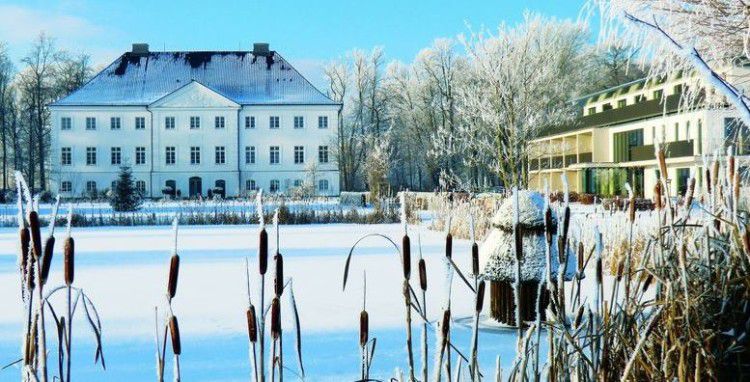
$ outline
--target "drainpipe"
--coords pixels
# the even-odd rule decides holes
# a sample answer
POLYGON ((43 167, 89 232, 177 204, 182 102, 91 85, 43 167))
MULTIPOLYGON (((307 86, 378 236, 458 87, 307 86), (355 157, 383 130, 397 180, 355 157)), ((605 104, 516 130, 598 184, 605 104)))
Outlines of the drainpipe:
POLYGON ((240 122, 240 116, 242 107, 240 104, 240 108, 237 111, 237 142, 236 146, 237 156, 238 185, 237 192, 237 197, 239 197, 241 193, 242 186, 241 167, 241 161, 240 163, 241 155, 240 130, 241 123, 240 122))
POLYGON ((150 115, 150 147, 149 170, 149 193, 151 198, 153 198, 153 180, 154 158, 154 117, 153 112, 147 105, 146 109, 150 115))

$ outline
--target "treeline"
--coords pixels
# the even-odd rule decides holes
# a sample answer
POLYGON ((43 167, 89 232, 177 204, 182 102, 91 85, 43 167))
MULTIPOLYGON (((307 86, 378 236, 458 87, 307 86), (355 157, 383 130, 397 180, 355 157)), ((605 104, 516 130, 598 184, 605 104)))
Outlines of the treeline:
POLYGON ((486 30, 453 39, 437 39, 410 63, 395 61, 387 63, 382 49, 355 51, 328 66, 325 71, 332 99, 343 102, 344 107, 338 131, 338 156, 343 190, 391 191, 405 188, 428 191, 443 187, 466 190, 484 190, 499 185, 525 184, 526 180, 527 143, 547 127, 571 121, 581 107, 570 101, 582 95, 642 77, 645 73, 635 62, 636 51, 627 47, 591 45, 589 32, 584 24, 529 15, 515 27, 501 26, 495 31, 486 30))
POLYGON ((14 171, 21 171, 33 190, 46 190, 48 186, 50 145, 50 125, 48 104, 78 88, 89 79, 93 72, 88 55, 71 53, 58 48, 53 38, 42 33, 32 43, 27 54, 18 62, 14 62, 10 55, 7 44, 0 40, 0 162, 2 199, 8 189, 14 189, 14 171))

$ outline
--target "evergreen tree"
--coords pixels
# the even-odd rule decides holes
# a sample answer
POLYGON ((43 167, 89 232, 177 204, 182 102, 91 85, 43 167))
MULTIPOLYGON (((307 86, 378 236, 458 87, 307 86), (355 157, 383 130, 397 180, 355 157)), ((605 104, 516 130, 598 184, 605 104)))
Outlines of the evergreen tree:
POLYGON ((129 166, 122 166, 115 186, 111 193, 110 204, 114 211, 122 212, 129 211, 135 211, 139 209, 142 203, 141 196, 135 186, 132 175, 132 172, 129 166))

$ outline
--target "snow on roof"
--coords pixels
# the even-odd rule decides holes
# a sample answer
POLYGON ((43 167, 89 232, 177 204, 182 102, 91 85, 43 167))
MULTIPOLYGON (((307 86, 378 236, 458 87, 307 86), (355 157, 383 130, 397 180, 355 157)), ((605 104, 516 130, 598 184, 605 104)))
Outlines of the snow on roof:
POLYGON ((126 52, 79 89, 52 104, 58 106, 148 105, 194 80, 241 105, 278 105, 282 104, 301 105, 338 105, 312 85, 278 53, 272 52, 266 56, 244 51, 223 51, 197 52, 151 52, 142 54, 126 52))

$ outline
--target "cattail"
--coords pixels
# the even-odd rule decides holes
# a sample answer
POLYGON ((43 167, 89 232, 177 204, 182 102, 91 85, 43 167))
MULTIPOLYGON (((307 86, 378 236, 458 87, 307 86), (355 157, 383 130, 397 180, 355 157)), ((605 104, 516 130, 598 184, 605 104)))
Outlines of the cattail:
POLYGON ((278 253, 274 256, 275 264, 275 270, 274 289, 276 297, 280 297, 282 295, 284 287, 283 264, 283 258, 281 254, 277 252, 278 253))
POLYGON ((481 280, 478 285, 477 288, 476 297, 475 310, 477 314, 481 313, 483 306, 485 291, 485 281, 481 280))
POLYGON ((424 259, 420 259, 418 263, 420 287, 423 291, 426 291, 427 287, 427 283, 426 266, 425 261, 424 259))
POLYGON ((629 211, 628 217, 629 215, 629 220, 631 223, 635 222, 635 210, 636 212, 635 205, 635 196, 631 194, 631 195, 629 199, 629 211))
POLYGON ((733 177, 733 202, 736 207, 738 202, 739 204, 740 196, 740 180, 739 173, 735 173, 733 177))
POLYGON ((446 241, 445 256, 449 258, 453 258, 452 257, 453 238, 450 232, 448 232, 446 236, 446 241))
POLYGON ((597 257, 596 266, 596 281, 597 285, 602 285, 603 279, 603 275, 602 262, 601 257, 597 257))
POLYGON ((29 228, 31 236, 31 240, 32 250, 35 260, 39 260, 43 252, 39 220, 37 211, 31 211, 28 216, 29 222, 29 228))
POLYGON ((402 261, 403 273, 404 279, 408 280, 410 278, 411 268, 411 256, 410 239, 408 235, 404 235, 402 241, 402 261))
POLYGON ((663 206, 662 205, 662 191, 661 182, 659 181, 658 180, 654 187, 654 201, 655 207, 657 210, 661 210, 663 206))
POLYGON ((30 235, 28 230, 25 226, 19 229, 19 237, 21 257, 21 262, 20 266, 22 267, 22 271, 26 272, 27 267, 29 250, 30 244, 30 235))
POLYGON ((441 333, 443 340, 444 343, 446 343, 449 336, 450 330, 451 309, 446 309, 444 312, 441 324, 441 333))
POLYGON ((667 175, 668 174, 666 165, 665 154, 663 148, 659 146, 656 147, 658 147, 657 152, 657 157, 660 169, 660 171, 661 177, 666 179, 667 175))
POLYGON ((711 174, 710 170, 707 168, 705 170, 705 182, 707 189, 707 193, 710 194, 712 193, 712 189, 711 174))
POLYGON ((746 255, 746 256, 750 256, 750 231, 746 226, 744 230, 743 240, 743 244, 746 255))
POLYGON ((360 324, 359 339, 360 347, 365 347, 369 339, 369 318, 367 310, 362 310, 360 316, 360 324))
POLYGON ((733 154, 732 156, 732 149, 731 147, 727 149, 728 153, 727 164, 727 171, 728 179, 733 179, 735 174, 735 158, 733 154))
POLYGON ((479 251, 478 244, 473 242, 471 250, 472 256, 472 269, 473 275, 478 276, 480 271, 479 268, 479 251))
POLYGON ((578 244, 577 259, 577 267, 579 274, 583 274, 585 260, 584 257, 584 248, 583 244, 580 240, 578 244))
POLYGON ((45 284, 48 277, 51 265, 54 249, 55 240, 54 236, 49 236, 46 240, 43 251, 43 255, 41 261, 41 280, 42 284, 45 284))
POLYGON ((625 258, 623 257, 618 261, 617 268, 617 280, 618 282, 621 281, 623 275, 624 269, 625 258))
POLYGON ((173 299, 176 293, 178 279, 179 269, 180 260, 179 255, 175 254, 171 258, 169 271, 168 284, 167 288, 169 299, 173 299))
POLYGON ((649 273, 644 282, 642 289, 643 292, 646 292, 652 283, 654 278, 653 274, 649 273))
POLYGON ((280 335, 281 331, 280 303, 279 297, 275 297, 272 301, 271 308, 271 334, 273 339, 278 339, 280 335))
POLYGON ((248 328, 248 334, 250 342, 255 343, 257 340, 258 332, 256 320, 256 315, 255 308, 252 304, 246 311, 247 324, 248 328))
POLYGON ((67 237, 64 243, 64 277, 66 285, 69 286, 73 284, 74 278, 74 239, 71 237, 67 237))
POLYGON ((553 233, 552 232, 552 212, 550 207, 548 206, 545 211, 545 226, 544 224, 545 232, 545 236, 548 247, 552 242, 553 233))
POLYGON ((181 345, 179 328, 178 323, 176 316, 172 315, 169 322, 169 328, 172 344, 173 353, 176 355, 181 355, 181 345))
POLYGON ((695 188, 696 181, 694 177, 691 177, 689 183, 686 195, 685 206, 686 210, 690 210, 693 201, 695 188))
POLYGON ((584 311, 584 305, 581 305, 579 308, 574 321, 574 327, 577 328, 580 326, 582 319, 584 311))
POLYGON ((259 273, 264 276, 267 271, 268 263, 268 236, 267 232, 264 227, 260 232, 259 237, 259 273))

